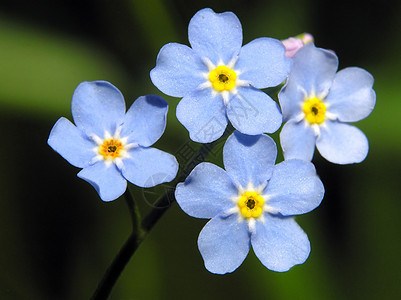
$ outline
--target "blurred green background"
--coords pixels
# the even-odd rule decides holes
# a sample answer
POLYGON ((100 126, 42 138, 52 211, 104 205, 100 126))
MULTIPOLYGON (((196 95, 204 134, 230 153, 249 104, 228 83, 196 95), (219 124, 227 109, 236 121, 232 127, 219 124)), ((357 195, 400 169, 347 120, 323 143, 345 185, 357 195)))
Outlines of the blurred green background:
MULTIPOLYGON (((72 93, 80 81, 107 80, 117 86, 125 96, 128 106, 139 96, 152 93, 164 96, 150 83, 149 72, 154 66, 158 51, 167 42, 187 43, 187 25, 194 13, 201 8, 210 7, 217 12, 234 11, 243 24, 244 44, 258 37, 267 36, 283 39, 304 32, 313 33, 317 46, 334 50, 339 55, 340 67, 359 66, 368 70, 375 77, 376 107, 372 115, 357 124, 370 139, 370 152, 366 160, 359 165, 341 166, 333 165, 315 155, 316 168, 325 185, 326 193, 322 205, 312 212, 297 219, 309 236, 313 248, 307 262, 285 273, 276 273, 265 269, 251 251, 244 263, 232 274, 220 276, 209 273, 204 267, 196 243, 198 234, 206 221, 190 218, 174 204, 155 227, 128 265, 113 291, 110 299, 401 299, 401 293, 401 127, 398 123, 401 113, 401 1, 353 1, 341 0, 333 2, 314 0, 261 1, 255 0, 214 1, 156 0, 138 1, 130 0, 69 0, 6 1, 0 2, 0 158, 0 299, 86 299, 90 297, 108 266, 130 233, 130 218, 123 198, 107 203, 102 202, 90 185, 76 177, 78 170, 70 165, 47 145, 47 137, 55 121, 63 115, 71 119, 70 104, 72 93)), ((171 105, 166 132, 156 147, 177 155, 183 145, 197 146, 188 141, 188 133, 175 119, 175 108, 179 99, 165 97, 171 105)), ((167 186, 144 191, 131 185, 131 190, 139 201, 141 211, 145 213, 151 209, 155 194, 167 186)), ((211 155, 210 160, 220 162, 220 155, 211 155)))

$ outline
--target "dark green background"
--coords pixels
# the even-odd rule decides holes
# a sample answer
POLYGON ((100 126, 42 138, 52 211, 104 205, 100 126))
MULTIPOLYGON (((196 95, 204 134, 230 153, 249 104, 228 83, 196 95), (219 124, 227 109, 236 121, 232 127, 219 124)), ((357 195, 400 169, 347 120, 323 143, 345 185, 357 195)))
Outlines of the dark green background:
MULTIPOLYGON (((204 267, 196 242, 199 232, 206 221, 190 218, 174 204, 143 243, 113 290, 111 299, 395 299, 401 296, 401 218, 401 171, 401 79, 401 6, 399 1, 352 1, 342 0, 331 2, 315 0, 260 1, 252 0, 220 1, 149 0, 145 1, 124 0, 22 1, 1 1, 0 11, 0 299, 88 299, 93 292, 107 267, 130 233, 130 218, 123 198, 109 203, 103 203, 90 185, 75 176, 78 171, 47 146, 46 141, 51 128, 60 116, 71 118, 70 102, 73 91, 80 82, 100 79, 110 81, 122 91, 129 106, 138 96, 151 93, 163 96, 151 83, 148 72, 154 67, 158 51, 167 42, 187 43, 187 24, 194 13, 201 8, 210 7, 219 12, 231 10, 241 19, 245 43, 257 37, 268 36, 282 39, 304 32, 313 33, 317 46, 334 50, 340 58, 340 67, 359 66, 374 74, 377 105, 371 116, 357 124, 370 139, 370 153, 362 164, 344 166, 332 165, 316 155, 314 161, 326 188, 326 194, 321 206, 311 213, 296 218, 311 239, 312 250, 308 261, 286 273, 276 273, 265 269, 251 251, 244 263, 232 274, 221 276, 211 274, 204 267)), ((174 117, 178 99, 166 97, 170 105, 167 128, 157 147, 175 154, 185 145, 196 147, 195 143, 188 143, 188 133, 174 117)), ((166 186, 144 191, 130 185, 144 214, 149 210, 154 197, 151 193, 162 191, 166 186)), ((210 160, 220 163, 221 155, 211 155, 210 160)))

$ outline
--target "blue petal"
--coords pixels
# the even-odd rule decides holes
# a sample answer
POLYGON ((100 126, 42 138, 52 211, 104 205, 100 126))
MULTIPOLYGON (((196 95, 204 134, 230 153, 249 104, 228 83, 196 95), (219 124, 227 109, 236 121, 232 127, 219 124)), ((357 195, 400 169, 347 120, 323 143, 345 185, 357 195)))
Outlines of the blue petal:
POLYGON ((136 185, 142 187, 152 187, 165 182, 169 182, 175 178, 178 170, 178 163, 174 156, 166 152, 153 148, 136 147, 128 151, 130 157, 123 160, 122 174, 127 180, 136 185))
POLYGON ((80 130, 73 124, 67 119, 62 117, 56 123, 53 127, 49 136, 48 140, 48 144, 65 159, 74 166, 81 168, 88 166, 90 162, 95 155, 95 153, 93 150, 96 146, 93 142, 86 137, 81 130, 80 130))
POLYGON ((130 136, 129 141, 138 143, 142 146, 149 146, 156 142, 162 135, 166 126, 166 119, 168 108, 167 102, 159 96, 151 95, 146 95, 138 98, 132 105, 125 115, 123 126, 121 133, 121 137, 130 136))
POLYGON ((150 75, 153 84, 165 94, 176 97, 182 97, 190 93, 207 80, 203 77, 203 73, 208 73, 208 68, 194 50, 187 46, 175 43, 169 43, 162 47, 157 57, 156 66, 151 72, 150 75))
POLYGON ((213 164, 209 163, 202 163, 196 166, 184 182, 177 185, 175 197, 182 210, 192 217, 201 218, 212 218, 221 213, 235 206, 231 198, 238 195, 238 191, 227 174, 224 170, 213 164))
POLYGON ((316 47, 311 43, 309 43, 301 48, 295 55, 293 59, 293 65, 288 80, 288 85, 287 89, 292 88, 303 90, 306 94, 307 97, 314 93, 318 96, 326 96, 331 86, 338 67, 338 59, 334 52, 316 47))
POLYGON ((371 74, 364 70, 356 67, 351 67, 342 70, 337 73, 335 77, 329 94, 325 100, 329 106, 328 111, 337 115, 339 120, 343 122, 355 122, 365 118, 371 113, 375 105, 376 100, 376 96, 372 87, 374 79, 371 74))
POLYGON ((311 161, 313 157, 315 146, 316 138, 312 127, 308 125, 305 121, 296 122, 295 120, 289 120, 283 127, 280 134, 280 141, 283 151, 284 156, 286 160, 291 159, 299 159, 307 161, 311 161))
POLYGON ((227 109, 227 116, 234 127, 241 132, 245 134, 254 135, 265 133, 272 133, 276 131, 280 128, 282 121, 282 116, 279 108, 276 102, 271 99, 268 95, 252 87, 240 87, 238 90, 238 94, 234 95, 230 100, 227 109))
POLYGON ((317 149, 324 158, 331 162, 339 164, 345 164, 358 163, 364 160, 367 155, 369 148, 368 141, 364 133, 357 128, 351 125, 332 121, 326 121, 326 126, 321 128, 321 132, 316 142, 317 149))
POLYGON ((224 165, 227 172, 235 182, 245 188, 250 182, 256 187, 266 183, 270 178, 273 171, 274 165, 276 159, 277 151, 276 145, 272 138, 266 135, 251 136, 242 134, 236 130, 227 140, 223 150, 223 155, 224 165))
POLYGON ((265 88, 275 86, 280 84, 285 80, 289 73, 292 59, 285 57, 285 48, 281 41, 271 38, 259 38, 254 40, 242 47, 238 60, 235 66, 235 69, 240 71, 240 79, 242 80, 249 81, 251 85, 257 88, 265 88))
POLYGON ((279 213, 285 216, 296 215, 306 213, 314 209, 320 204, 324 194, 324 187, 316 172, 314 165, 309 162, 293 159, 295 160, 288 160, 276 165, 268 185, 263 193, 269 195, 268 205, 278 210, 279 213))
POLYGON ((202 230, 198 239, 198 244, 199 250, 204 260, 206 269, 213 273, 219 274, 223 274, 232 272, 240 266, 248 254, 250 247, 250 241, 247 222, 238 222, 238 215, 234 214, 225 218, 218 215, 209 221, 202 230))
POLYGON ((190 138, 194 141, 202 143, 208 143, 217 140, 224 132, 227 125, 227 119, 225 113, 225 107, 222 99, 220 95, 213 96, 211 89, 203 89, 195 92, 188 96, 183 98, 179 103, 176 110, 176 114, 178 119, 186 128, 189 132, 190 138))
POLYGON ((239 20, 235 14, 231 12, 227 12, 216 14, 210 7, 197 12, 190 21, 188 31, 189 41, 193 49, 203 58, 207 58, 216 65, 222 60, 224 64, 228 64, 233 58, 237 56, 242 45, 242 28, 239 20))
POLYGON ((305 100, 305 92, 301 89, 298 88, 297 82, 293 81, 287 81, 283 88, 279 91, 278 97, 283 117, 283 121, 285 122, 293 118, 296 118, 302 111, 302 105, 305 100))
POLYGON ((310 252, 310 243, 306 234, 298 225, 293 218, 284 218, 274 217, 266 214, 263 222, 256 222, 255 232, 251 238, 252 247, 256 255, 260 260, 264 266, 273 271, 282 272, 287 271, 295 265, 304 263, 308 257, 310 252))
POLYGON ((106 130, 111 134, 114 134, 118 126, 122 123, 125 112, 125 102, 123 96, 117 88, 108 82, 104 81, 94 81, 92 82, 82 82, 76 89, 72 98, 72 114, 74 121, 78 128, 85 132, 88 136, 95 134, 102 139, 106 130))
POLYGON ((114 164, 107 166, 102 160, 90 166, 85 168, 79 172, 77 176, 85 180, 93 186, 96 190, 103 201, 111 201, 116 199, 124 193, 126 189, 127 185, 127 181, 123 177, 119 171, 114 164))

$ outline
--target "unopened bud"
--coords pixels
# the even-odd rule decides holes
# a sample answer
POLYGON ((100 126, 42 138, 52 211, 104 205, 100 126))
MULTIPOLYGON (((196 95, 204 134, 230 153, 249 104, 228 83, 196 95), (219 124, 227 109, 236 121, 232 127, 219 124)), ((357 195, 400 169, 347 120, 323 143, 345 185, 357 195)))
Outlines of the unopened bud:
POLYGON ((287 39, 282 41, 286 49, 285 56, 288 57, 292 58, 299 49, 303 47, 306 43, 313 42, 313 40, 314 40, 312 35, 308 33, 305 33, 298 35, 295 37, 291 37, 287 39))

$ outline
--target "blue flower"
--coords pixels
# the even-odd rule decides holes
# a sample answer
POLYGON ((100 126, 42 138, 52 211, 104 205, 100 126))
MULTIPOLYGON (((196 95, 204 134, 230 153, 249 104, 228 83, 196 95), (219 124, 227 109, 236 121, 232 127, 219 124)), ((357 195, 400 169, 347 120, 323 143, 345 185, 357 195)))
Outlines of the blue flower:
POLYGON ((248 254, 251 244, 256 255, 267 268, 281 272, 286 271, 295 265, 303 263, 309 255, 310 245, 307 235, 297 224, 292 216, 308 212, 319 206, 324 194, 324 187, 317 175, 312 163, 300 160, 289 160, 275 165, 277 150, 274 142, 268 135, 248 136, 235 131, 227 140, 223 150, 224 170, 213 164, 205 162, 197 165, 185 181, 177 185, 175 196, 180 207, 189 215, 198 218, 212 218, 202 230, 198 239, 198 245, 206 267, 211 272, 221 274, 233 271, 239 267, 248 254))
POLYGON ((177 118, 188 130, 192 140, 204 143, 212 142, 220 137, 223 133, 229 120, 236 129, 243 133, 252 135, 275 132, 281 125, 282 117, 278 106, 270 97, 258 89, 275 86, 283 82, 289 73, 291 60, 285 56, 285 48, 280 41, 270 38, 259 38, 252 41, 242 47, 242 29, 241 24, 236 15, 231 12, 217 14, 212 10, 208 8, 197 12, 190 21, 188 31, 189 41, 192 48, 178 43, 170 43, 163 46, 157 57, 156 67, 150 73, 152 81, 163 93, 175 97, 183 97, 177 107, 177 118))
POLYGON ((168 108, 167 102, 160 97, 152 95, 140 97, 134 102, 129 110, 125 114, 125 101, 119 90, 110 83, 104 81, 82 82, 74 92, 72 99, 72 115, 76 126, 64 117, 60 118, 53 127, 48 140, 48 144, 71 164, 82 169, 77 175, 91 184, 96 190, 103 201, 110 201, 116 199, 125 192, 127 185, 127 180, 140 187, 151 187, 161 183, 170 181, 175 178, 178 168, 178 164, 174 156, 160 150, 149 147, 159 139, 163 133, 166 125, 166 116, 168 108))
POLYGON ((376 96, 372 87, 374 79, 368 72, 360 68, 354 67, 346 68, 336 73, 338 66, 338 58, 332 51, 316 48, 312 43, 308 43, 297 52, 293 59, 293 66, 286 84, 279 94, 279 98, 285 123, 280 134, 281 145, 286 159, 297 158, 305 160, 312 160, 315 145, 323 157, 331 162, 341 164, 357 163, 364 160, 368 152, 369 147, 367 138, 359 129, 346 123, 360 121, 368 116, 375 106, 376 96))

